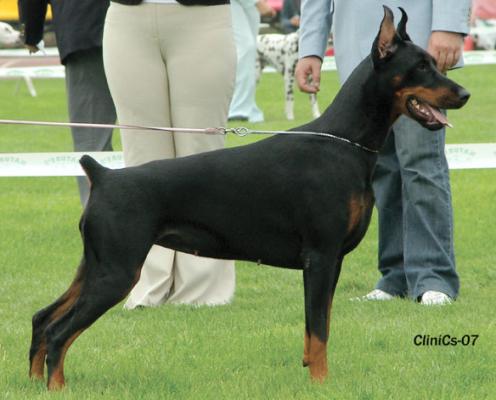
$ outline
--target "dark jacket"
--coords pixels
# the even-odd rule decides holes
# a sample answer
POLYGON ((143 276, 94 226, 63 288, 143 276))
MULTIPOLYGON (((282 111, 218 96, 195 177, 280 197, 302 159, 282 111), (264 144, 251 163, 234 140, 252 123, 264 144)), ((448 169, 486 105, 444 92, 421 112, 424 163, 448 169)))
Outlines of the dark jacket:
POLYGON ((285 33, 291 33, 297 31, 298 27, 293 26, 291 23, 291 19, 295 16, 300 16, 301 0, 284 0, 283 7, 280 15, 282 28, 285 33))
MULTIPOLYGON (((210 5, 214 5, 229 4, 230 0, 175 0, 179 3, 186 6, 199 5, 203 5, 207 6, 210 5)), ((137 5, 142 3, 142 0, 111 0, 115 2, 126 5, 137 5)))
POLYGON ((19 0, 19 11, 21 20, 25 25, 25 44, 34 45, 39 43, 43 36, 43 31, 48 2, 51 5, 57 43, 62 64, 66 62, 69 55, 75 52, 94 48, 102 46, 103 28, 106 14, 109 4, 109 0, 19 0))

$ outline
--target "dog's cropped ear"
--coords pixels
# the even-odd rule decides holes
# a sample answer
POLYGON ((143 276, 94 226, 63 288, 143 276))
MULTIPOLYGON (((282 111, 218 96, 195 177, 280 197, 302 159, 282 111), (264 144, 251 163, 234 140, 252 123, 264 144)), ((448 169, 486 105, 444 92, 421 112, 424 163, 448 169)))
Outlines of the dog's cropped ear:
POLYGON ((378 33, 374 41, 372 49, 372 58, 375 66, 379 65, 383 62, 388 60, 394 53, 397 50, 399 37, 397 34, 394 24, 394 18, 392 10, 386 6, 383 6, 384 10, 384 16, 378 33))
POLYGON ((407 13, 405 11, 402 7, 399 7, 400 10, 402 15, 401 19, 397 26, 397 33, 400 38, 405 41, 410 41, 411 43, 411 40, 409 36, 406 31, 406 26, 408 19, 407 13))

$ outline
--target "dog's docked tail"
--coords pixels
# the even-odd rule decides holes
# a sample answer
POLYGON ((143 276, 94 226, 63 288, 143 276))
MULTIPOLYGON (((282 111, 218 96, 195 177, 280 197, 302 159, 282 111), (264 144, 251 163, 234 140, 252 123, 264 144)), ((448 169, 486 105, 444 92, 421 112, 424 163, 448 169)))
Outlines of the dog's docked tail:
POLYGON ((94 159, 88 155, 84 155, 80 160, 80 164, 85 172, 92 185, 98 182, 105 171, 109 170, 100 164, 94 159))

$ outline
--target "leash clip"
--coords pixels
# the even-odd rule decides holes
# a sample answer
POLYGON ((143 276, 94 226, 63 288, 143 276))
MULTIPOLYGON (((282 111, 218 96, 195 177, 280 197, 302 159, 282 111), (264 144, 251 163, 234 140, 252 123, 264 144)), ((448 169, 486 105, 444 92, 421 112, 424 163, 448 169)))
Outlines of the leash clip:
POLYGON ((243 137, 246 136, 252 132, 247 128, 245 127, 238 127, 236 128, 232 128, 230 129, 232 133, 233 133, 239 137, 243 137))
POLYGON ((239 127, 231 128, 220 127, 216 128, 207 128, 206 133, 227 135, 229 133, 231 133, 241 137, 247 136, 248 134, 252 133, 252 131, 245 127, 239 127))

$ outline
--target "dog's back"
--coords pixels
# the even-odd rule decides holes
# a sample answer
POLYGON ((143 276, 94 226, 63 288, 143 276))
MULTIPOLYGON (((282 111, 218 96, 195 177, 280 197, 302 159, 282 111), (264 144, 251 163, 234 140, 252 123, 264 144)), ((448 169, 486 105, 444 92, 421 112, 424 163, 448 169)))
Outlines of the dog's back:
POLYGON ((285 69, 288 67, 287 63, 292 61, 295 65, 298 59, 298 33, 296 32, 287 35, 281 34, 269 34, 259 35, 257 41, 257 47, 258 59, 260 60, 261 68, 269 65, 275 68, 279 73, 284 74, 285 69))

